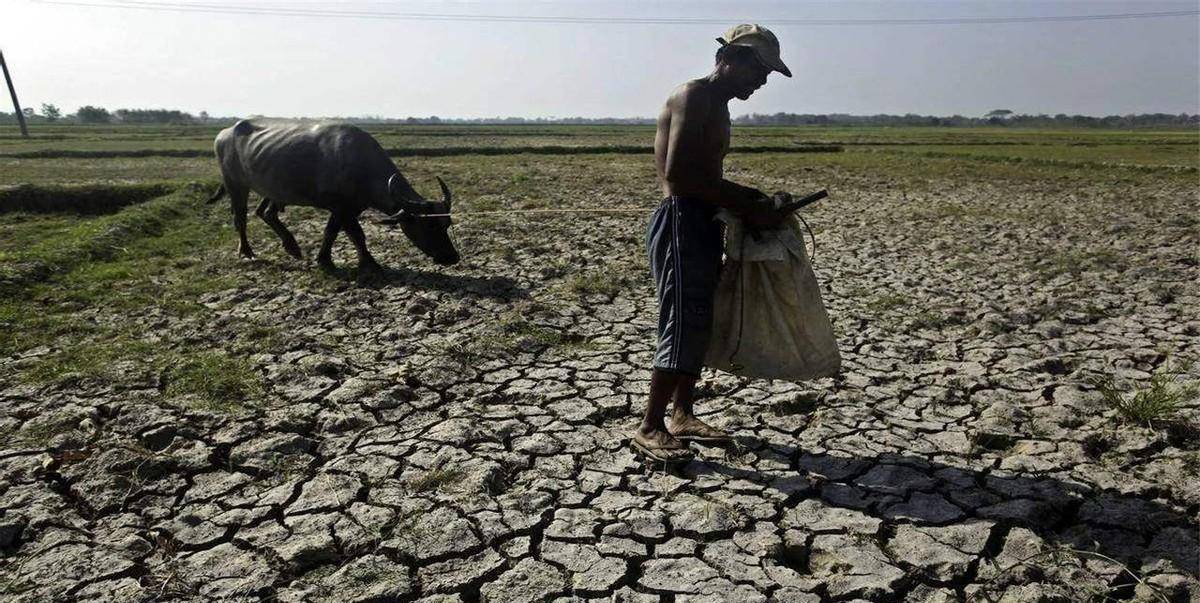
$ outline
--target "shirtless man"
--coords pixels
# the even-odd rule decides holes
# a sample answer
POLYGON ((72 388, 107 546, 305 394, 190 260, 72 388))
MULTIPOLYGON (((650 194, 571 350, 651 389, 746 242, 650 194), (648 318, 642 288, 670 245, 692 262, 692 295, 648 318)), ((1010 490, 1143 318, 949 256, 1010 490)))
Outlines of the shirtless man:
POLYGON ((713 219, 718 210, 725 207, 754 227, 771 227, 781 222, 761 191, 723 179, 723 160, 729 149, 731 124, 727 103, 735 97, 744 101, 765 83, 771 70, 792 77, 779 56, 779 42, 769 30, 756 25, 739 25, 727 31, 716 56, 716 66, 710 75, 685 83, 674 91, 658 117, 655 151, 657 171, 666 198, 652 216, 647 238, 652 273, 656 282, 659 309, 658 342, 646 413, 632 440, 634 448, 656 461, 683 462, 693 456, 685 441, 717 442, 729 440, 729 435, 699 420, 693 412, 693 389, 700 372, 711 334, 713 299, 721 268, 723 236, 721 224, 713 219), (673 398, 674 402, 669 430, 664 420, 667 404, 673 398))

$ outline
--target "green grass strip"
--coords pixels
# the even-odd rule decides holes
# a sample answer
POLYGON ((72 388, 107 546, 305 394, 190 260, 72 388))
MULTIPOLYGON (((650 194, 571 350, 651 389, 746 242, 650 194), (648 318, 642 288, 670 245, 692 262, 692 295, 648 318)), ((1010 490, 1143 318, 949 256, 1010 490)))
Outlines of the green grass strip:
POLYGON ((1200 172, 1200 168, 1194 166, 1172 165, 1153 165, 1088 161, 1081 161, 1013 156, 1005 156, 933 151, 910 151, 891 149, 870 149, 866 152, 895 155, 901 155, 939 159, 959 159, 971 161, 1007 164, 1018 164, 1057 167, 1066 167, 1092 169, 1125 169, 1153 173, 1161 173, 1165 172, 1181 174, 1200 172))
POLYGON ((0 257, 0 296, 14 296, 29 285, 45 281, 90 261, 106 259, 121 251, 128 242, 143 237, 160 235, 169 223, 186 215, 201 211, 205 191, 200 183, 191 183, 175 191, 143 203, 130 206, 116 213, 85 221, 61 233, 8 256, 0 257))
POLYGON ((173 188, 163 184, 100 185, 74 186, 41 186, 29 184, 23 184, 13 188, 0 189, 0 214, 17 212, 36 213, 58 213, 67 212, 85 215, 98 215, 112 213, 127 206, 144 202, 150 199, 168 194, 173 188))

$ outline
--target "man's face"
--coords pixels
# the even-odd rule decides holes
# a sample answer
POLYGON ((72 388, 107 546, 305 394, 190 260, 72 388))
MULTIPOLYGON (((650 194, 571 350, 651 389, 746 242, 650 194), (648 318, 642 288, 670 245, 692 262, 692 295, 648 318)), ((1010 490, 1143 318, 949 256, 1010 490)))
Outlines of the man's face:
POLYGON ((765 84, 771 69, 761 62, 753 51, 740 54, 731 64, 730 76, 731 74, 735 87, 735 96, 741 100, 746 100, 756 91, 765 84))

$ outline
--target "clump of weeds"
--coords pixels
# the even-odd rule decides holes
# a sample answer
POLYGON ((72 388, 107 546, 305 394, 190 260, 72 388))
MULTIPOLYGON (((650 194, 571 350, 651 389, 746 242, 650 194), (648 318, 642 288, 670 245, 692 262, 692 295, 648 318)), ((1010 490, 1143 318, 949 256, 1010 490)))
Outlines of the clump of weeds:
POLYGON ((181 358, 167 371, 165 392, 168 397, 187 396, 193 408, 224 413, 235 413, 246 409, 252 400, 259 398, 263 392, 260 378, 243 360, 216 352, 205 352, 181 358))
MULTIPOLYGON (((1182 370, 1161 369, 1153 374, 1147 387, 1138 389, 1129 390, 1118 383, 1113 377, 1109 376, 1093 380, 1092 384, 1096 387, 1106 405, 1116 410, 1121 420, 1127 423, 1144 425, 1151 428, 1167 428, 1177 424, 1191 423, 1180 416, 1182 405, 1200 394, 1200 386, 1194 383, 1185 383, 1179 379, 1182 370)), ((1173 430, 1178 431, 1181 427, 1177 426, 1173 430)))

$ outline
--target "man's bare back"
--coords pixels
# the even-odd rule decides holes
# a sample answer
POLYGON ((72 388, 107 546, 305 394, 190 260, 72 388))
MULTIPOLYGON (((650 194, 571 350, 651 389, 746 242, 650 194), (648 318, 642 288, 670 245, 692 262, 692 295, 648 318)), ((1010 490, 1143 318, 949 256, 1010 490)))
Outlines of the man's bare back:
POLYGON ((666 102, 659 116, 654 146, 657 171, 664 196, 690 196, 697 192, 693 183, 700 181, 719 182, 723 177, 723 160, 729 149, 731 128, 727 104, 712 94, 710 83, 705 77, 687 82, 676 89, 666 102), (696 130, 695 148, 688 150, 688 161, 679 167, 689 173, 667 175, 667 169, 671 138, 671 130, 675 115, 686 115, 690 105, 690 109, 704 117, 679 126, 696 130))

